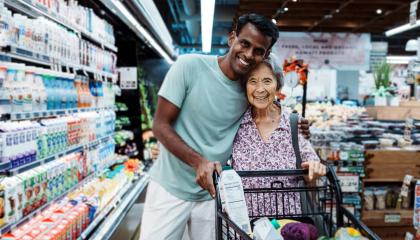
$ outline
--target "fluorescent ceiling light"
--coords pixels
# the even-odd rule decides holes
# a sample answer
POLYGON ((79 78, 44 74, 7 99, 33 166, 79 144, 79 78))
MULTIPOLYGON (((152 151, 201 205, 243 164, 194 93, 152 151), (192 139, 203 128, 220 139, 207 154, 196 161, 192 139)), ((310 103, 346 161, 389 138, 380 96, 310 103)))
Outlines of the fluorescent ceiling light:
POLYGON ((385 35, 388 37, 395 35, 402 32, 410 30, 416 28, 420 26, 420 20, 417 20, 415 24, 414 25, 410 25, 409 23, 392 29, 385 32, 385 35))
POLYGON ((411 60, 415 60, 416 58, 416 56, 387 56, 386 58, 386 62, 390 64, 408 64, 411 60))
POLYGON ((202 47, 202 51, 206 53, 207 53, 211 52, 212 38, 213 22, 214 18, 215 0, 201 0, 201 19, 202 47))
POLYGON ((116 8, 119 12, 118 16, 137 34, 139 38, 144 39, 157 51, 159 55, 161 55, 170 65, 174 62, 170 56, 168 54, 156 41, 149 33, 146 29, 142 27, 130 12, 125 7, 119 0, 107 0, 109 1, 104 1, 104 3, 112 4, 112 6, 116 8))
POLYGON ((173 49, 173 40, 165 23, 154 2, 149 0, 136 0, 134 2, 136 6, 145 17, 146 19, 157 33, 158 33, 158 37, 161 39, 168 49, 173 49))

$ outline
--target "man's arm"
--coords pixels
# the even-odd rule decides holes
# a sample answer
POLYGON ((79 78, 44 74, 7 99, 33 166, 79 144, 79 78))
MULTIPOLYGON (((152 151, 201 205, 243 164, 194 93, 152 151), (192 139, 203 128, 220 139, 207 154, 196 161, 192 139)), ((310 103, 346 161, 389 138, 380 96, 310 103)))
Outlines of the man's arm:
POLYGON ((161 96, 158 97, 158 102, 154 120, 153 132, 155 136, 170 152, 190 166, 196 171, 196 181, 203 189, 208 190, 212 197, 216 196, 212 178, 212 174, 216 169, 220 174, 221 170, 221 166, 219 162, 211 162, 195 151, 185 143, 172 127, 172 124, 178 116, 180 109, 175 105, 161 96))

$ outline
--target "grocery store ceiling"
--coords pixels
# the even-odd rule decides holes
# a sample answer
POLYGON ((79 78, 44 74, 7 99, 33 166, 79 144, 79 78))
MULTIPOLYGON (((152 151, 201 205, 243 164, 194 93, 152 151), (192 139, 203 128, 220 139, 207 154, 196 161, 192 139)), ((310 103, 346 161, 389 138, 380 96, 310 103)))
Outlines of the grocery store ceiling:
MULTIPOLYGON (((215 17, 213 31, 213 53, 222 53, 226 50, 227 35, 233 25, 233 19, 244 13, 255 12, 277 20, 277 25, 280 31, 293 31, 334 32, 367 32, 372 33, 372 41, 389 41, 389 54, 397 55, 408 54, 404 51, 405 43, 410 39, 420 36, 420 28, 413 30, 388 38, 384 36, 385 31, 408 22, 409 16, 410 0, 282 0, 216 0, 215 17)), ((201 47, 200 8, 200 0, 154 0, 168 27, 177 46, 183 52, 199 51, 201 47)))

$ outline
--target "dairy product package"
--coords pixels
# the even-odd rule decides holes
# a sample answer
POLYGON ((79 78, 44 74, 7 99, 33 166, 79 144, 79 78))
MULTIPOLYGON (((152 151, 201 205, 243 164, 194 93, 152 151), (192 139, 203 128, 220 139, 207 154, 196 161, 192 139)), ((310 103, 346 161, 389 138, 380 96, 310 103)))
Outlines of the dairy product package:
POLYGON ((254 224, 254 229, 253 233, 255 237, 255 240, 283 240, 283 238, 280 233, 276 231, 269 219, 266 217, 257 220, 254 224))
POLYGON ((218 185, 219 187, 220 197, 222 205, 222 209, 226 212, 232 221, 239 226, 242 230, 248 234, 252 234, 248 212, 248 207, 247 209, 244 193, 241 179, 239 175, 232 169, 227 169, 222 171, 220 181, 218 185))

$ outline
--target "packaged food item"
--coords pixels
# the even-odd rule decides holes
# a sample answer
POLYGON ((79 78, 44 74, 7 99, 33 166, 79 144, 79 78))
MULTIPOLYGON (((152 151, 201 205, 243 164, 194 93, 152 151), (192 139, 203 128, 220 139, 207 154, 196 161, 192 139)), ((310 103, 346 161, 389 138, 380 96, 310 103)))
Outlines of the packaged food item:
POLYGON ((387 191, 386 189, 382 188, 379 188, 375 189, 374 193, 376 201, 375 207, 379 210, 384 210, 386 207, 385 198, 387 191))
POLYGON ((18 185, 19 183, 14 176, 11 178, 7 178, 3 181, 2 185, 4 186, 4 197, 5 205, 4 203, 6 217, 7 219, 7 223, 13 223, 17 222, 20 218, 22 214, 19 214, 18 206, 19 202, 18 193, 18 185))
POLYGON ((248 234, 252 234, 248 212, 248 208, 247 208, 244 194, 243 189, 242 181, 239 175, 233 169, 229 168, 225 168, 222 172, 219 184, 220 197, 222 205, 222 209, 227 213, 232 221, 239 226, 242 230, 248 234))
POLYGON ((373 189, 370 189, 366 188, 364 192, 364 206, 365 210, 374 210, 374 194, 372 190, 373 189))
POLYGON ((264 217, 257 220, 254 224, 254 226, 253 233, 256 240, 283 240, 283 238, 275 229, 271 223, 268 218, 264 217))

